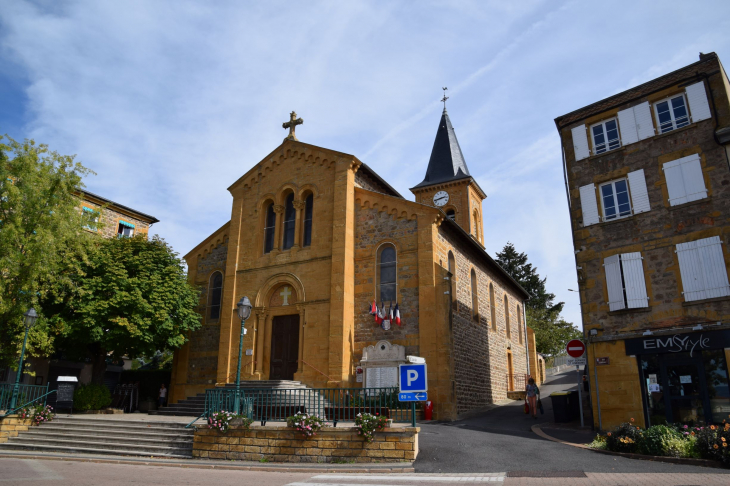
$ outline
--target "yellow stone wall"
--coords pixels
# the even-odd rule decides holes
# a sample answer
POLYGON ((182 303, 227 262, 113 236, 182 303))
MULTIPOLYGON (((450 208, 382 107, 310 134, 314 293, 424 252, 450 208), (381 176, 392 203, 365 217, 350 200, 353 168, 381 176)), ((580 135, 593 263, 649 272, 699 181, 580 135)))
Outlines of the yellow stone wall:
POLYGON ((9 437, 18 437, 19 432, 23 432, 28 430, 32 423, 32 419, 22 419, 17 415, 11 415, 9 416, 0 418, 0 443, 7 442, 9 437))
POLYGON ((381 432, 376 432, 372 442, 367 443, 354 427, 324 427, 315 436, 304 439, 296 429, 283 427, 267 427, 251 426, 249 430, 239 427, 231 427, 226 433, 206 428, 198 428, 195 432, 193 448, 193 458, 203 458, 254 461, 265 458, 273 462, 317 463, 329 463, 335 460, 346 460, 358 463, 414 461, 418 454, 418 427, 398 427, 388 428, 381 432))

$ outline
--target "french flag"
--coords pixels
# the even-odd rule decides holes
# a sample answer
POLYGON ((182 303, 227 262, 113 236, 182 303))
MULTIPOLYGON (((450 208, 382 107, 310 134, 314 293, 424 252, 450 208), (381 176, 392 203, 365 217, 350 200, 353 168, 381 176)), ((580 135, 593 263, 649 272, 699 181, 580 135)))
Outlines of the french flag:
POLYGON ((394 315, 394 322, 398 325, 400 326, 401 324, 401 319, 400 315, 399 306, 397 302, 393 313, 394 315))
POLYGON ((376 306, 376 310, 375 319, 376 324, 381 325, 384 321, 383 311, 382 309, 383 305, 381 301, 381 309, 376 306))
POLYGON ((377 306, 375 300, 374 300, 370 308, 369 314, 375 316, 376 316, 378 311, 377 306))
POLYGON ((389 310, 388 312, 389 316, 388 320, 391 322, 395 321, 394 320, 394 313, 392 305, 392 302, 390 302, 389 306, 389 310))

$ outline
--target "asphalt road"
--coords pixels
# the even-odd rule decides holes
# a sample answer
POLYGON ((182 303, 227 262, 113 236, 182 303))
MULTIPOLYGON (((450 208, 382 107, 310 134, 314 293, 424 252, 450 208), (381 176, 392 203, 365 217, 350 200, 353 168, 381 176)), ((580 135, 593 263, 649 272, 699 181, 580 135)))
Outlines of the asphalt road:
POLYGON ((669 473, 673 472, 696 473, 730 473, 725 470, 630 459, 602 454, 542 439, 529 430, 534 423, 550 423, 552 418, 552 407, 548 395, 554 391, 563 390, 575 387, 576 375, 574 371, 555 376, 550 382, 540 387, 546 413, 536 420, 524 414, 522 401, 491 410, 477 417, 449 423, 420 424, 419 454, 414 465, 417 473, 459 473, 529 471, 566 471, 640 473, 669 473))

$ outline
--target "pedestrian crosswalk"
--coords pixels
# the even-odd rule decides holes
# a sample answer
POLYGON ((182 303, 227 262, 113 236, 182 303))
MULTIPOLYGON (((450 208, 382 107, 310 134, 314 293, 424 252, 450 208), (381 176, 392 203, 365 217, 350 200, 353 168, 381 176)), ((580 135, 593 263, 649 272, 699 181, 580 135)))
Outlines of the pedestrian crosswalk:
POLYGON ((503 483, 507 473, 467 474, 400 474, 327 474, 314 476, 303 482, 292 482, 285 486, 408 486, 422 484, 434 486, 461 484, 503 483))

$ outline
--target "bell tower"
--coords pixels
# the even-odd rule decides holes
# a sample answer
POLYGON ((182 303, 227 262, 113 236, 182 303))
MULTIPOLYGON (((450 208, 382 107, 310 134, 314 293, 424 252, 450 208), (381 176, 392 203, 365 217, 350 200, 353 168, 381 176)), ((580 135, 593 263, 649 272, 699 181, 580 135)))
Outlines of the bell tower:
MULTIPOLYGON (((417 202, 437 207, 444 211, 447 217, 455 222, 484 247, 482 202, 487 197, 469 172, 445 106, 444 106, 425 177, 421 183, 410 189, 415 196, 417 202)), ((447 98, 444 95, 444 105, 447 98)))

